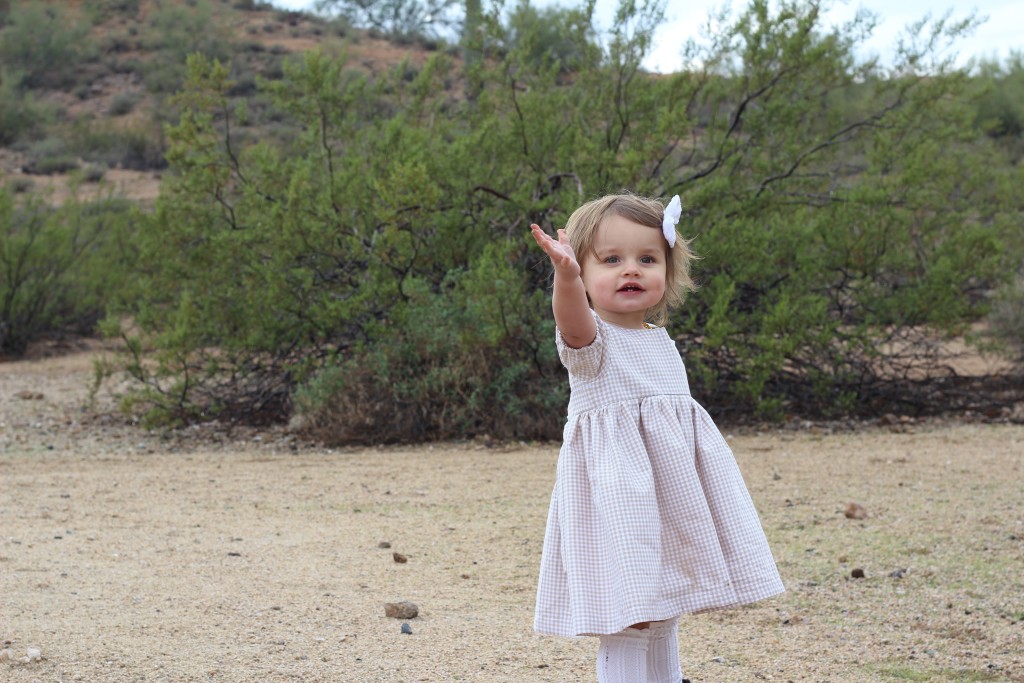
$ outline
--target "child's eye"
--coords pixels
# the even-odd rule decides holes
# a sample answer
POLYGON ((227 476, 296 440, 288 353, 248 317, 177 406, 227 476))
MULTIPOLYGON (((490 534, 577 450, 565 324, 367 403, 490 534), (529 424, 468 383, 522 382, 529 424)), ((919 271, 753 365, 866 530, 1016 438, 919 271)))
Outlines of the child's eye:
POLYGON ((642 256, 640 260, 641 262, 642 263, 647 264, 651 264, 655 263, 655 258, 652 256, 642 256))
POLYGON ((607 263, 618 263, 619 259, 617 256, 609 256, 605 258, 604 262, 607 263))

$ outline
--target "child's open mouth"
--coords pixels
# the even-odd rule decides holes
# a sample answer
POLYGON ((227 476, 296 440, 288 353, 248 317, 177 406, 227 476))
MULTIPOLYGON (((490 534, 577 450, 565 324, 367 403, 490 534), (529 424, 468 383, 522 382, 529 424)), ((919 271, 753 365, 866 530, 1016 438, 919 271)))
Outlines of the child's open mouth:
POLYGON ((632 284, 627 284, 619 289, 620 292, 640 292, 644 291, 643 288, 638 285, 632 284))

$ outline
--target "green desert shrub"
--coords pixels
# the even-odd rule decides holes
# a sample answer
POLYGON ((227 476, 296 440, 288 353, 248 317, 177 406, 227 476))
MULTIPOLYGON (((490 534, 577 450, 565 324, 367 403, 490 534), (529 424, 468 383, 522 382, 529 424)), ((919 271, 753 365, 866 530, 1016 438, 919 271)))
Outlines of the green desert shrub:
POLYGON ((0 145, 7 146, 17 142, 31 139, 41 132, 47 120, 51 118, 50 111, 45 107, 37 103, 31 94, 18 87, 21 80, 16 74, 12 75, 5 70, 0 72, 0 145))
POLYGON ((142 97, 137 93, 129 92, 122 92, 112 96, 108 112, 112 116, 122 116, 131 113, 142 97))
POLYGON ((577 72, 588 60, 585 52, 594 49, 593 43, 596 38, 592 24, 584 9, 569 9, 557 6, 539 8, 524 2, 516 5, 509 14, 507 39, 495 47, 505 52, 518 51, 524 60, 535 70, 553 69, 563 75, 577 72))
POLYGON ((141 5, 141 0, 85 0, 82 4, 84 10, 94 23, 98 23, 117 15, 122 15, 133 18, 138 15, 141 5))
POLYGON ((243 11, 256 11, 272 9, 273 5, 269 2, 265 2, 260 0, 233 0, 232 6, 236 9, 243 11))
POLYGON ((78 159, 69 147, 65 140, 59 137, 51 136, 38 141, 31 146, 28 159, 22 170, 26 173, 37 175, 47 175, 62 174, 79 168, 80 164, 78 159))
POLYGON ((23 168, 23 172, 34 175, 54 175, 65 174, 80 167, 80 163, 78 159, 66 152, 61 154, 57 154, 32 158, 23 168))
POLYGON ((978 90, 974 125, 985 131, 1006 153, 1013 164, 1019 164, 1024 155, 1024 51, 1015 51, 1003 62, 981 61, 975 83, 978 90))
POLYGON ((144 64, 144 82, 149 90, 156 93, 170 94, 179 90, 186 74, 186 59, 188 55, 198 53, 212 59, 227 60, 232 56, 232 37, 214 21, 213 7, 208 0, 198 0, 192 3, 161 3, 148 18, 148 24, 141 41, 144 48, 154 53, 154 57, 144 64))
POLYGON ((126 292, 130 278, 126 277, 132 258, 132 241, 128 234, 134 224, 131 218, 134 208, 117 201, 80 202, 72 198, 59 207, 51 207, 39 197, 30 196, 18 201, 6 190, 0 189, 0 353, 19 354, 33 341, 49 334, 92 333, 107 304, 126 292))
POLYGON ((353 25, 369 30, 372 37, 380 35, 400 39, 416 39, 422 36, 435 36, 449 28, 455 23, 451 15, 452 8, 460 6, 457 0, 382 0, 378 2, 368 2, 364 0, 317 0, 314 7, 321 12, 343 17, 353 25))
POLYGON ((68 148, 84 160, 111 168, 121 168, 133 170, 157 170, 166 167, 165 142, 161 127, 154 122, 144 122, 135 124, 129 127, 120 127, 102 120, 81 119, 72 124, 68 133, 68 148))
POLYGON ((83 182, 90 183, 100 183, 104 178, 107 170, 103 165, 89 164, 82 169, 81 178, 83 182))
POLYGON ((1024 276, 1004 286, 996 295, 988 318, 990 333, 998 343, 1010 349, 1019 363, 1024 363, 1024 276))
POLYGON ((1004 62, 983 61, 979 66, 978 80, 985 88, 978 98, 975 123, 981 127, 991 136, 996 138, 1011 137, 1020 138, 1024 133, 1024 52, 1015 52, 1004 62))
POLYGON ((554 365, 553 324, 545 314, 549 304, 541 290, 530 290, 527 274, 518 270, 507 253, 497 246, 486 249, 470 271, 453 272, 438 292, 411 292, 407 304, 397 307, 387 335, 363 347, 358 346, 333 358, 295 392, 295 409, 304 433, 326 443, 406 442, 477 435, 499 435, 504 438, 535 438, 539 435, 557 433, 562 424, 567 387, 560 385, 538 395, 537 388, 545 385, 544 369, 554 365), (510 345, 510 338, 527 348, 510 345))
MULTIPOLYGON (((434 54, 415 75, 399 69, 372 79, 321 53, 286 63, 282 80, 258 84, 301 131, 286 151, 258 139, 242 144, 226 66, 192 57, 177 124, 168 128, 170 173, 140 239, 138 296, 124 312, 137 323, 132 349, 153 348, 152 356, 132 358, 129 366, 144 389, 135 405, 153 419, 285 419, 294 408, 317 437, 347 442, 443 438, 471 433, 514 438, 557 438, 564 409, 565 376, 554 354, 547 260, 527 237, 531 222, 553 229, 585 200, 625 188, 666 199, 679 192, 686 206, 679 230, 695 241, 699 289, 668 322, 690 368, 693 392, 715 412, 778 418, 795 412, 828 415, 871 412, 891 388, 912 393, 917 378, 941 367, 934 340, 961 334, 988 313, 991 293, 1012 280, 1024 253, 1019 241, 1018 173, 972 123, 967 74, 944 66, 928 40, 889 71, 855 60, 855 47, 871 28, 864 15, 835 30, 822 26, 817 3, 756 1, 722 30, 723 39, 691 55, 690 70, 650 79, 641 68, 658 13, 621 17, 603 46, 580 44, 570 87, 554 64, 520 48, 476 65, 474 97, 454 100, 444 90, 456 67, 444 54, 434 54)), ((486 45, 517 45, 498 22, 488 21, 486 45)), ((971 26, 942 19, 925 29, 953 39, 971 26)))
POLYGON ((23 176, 19 176, 8 180, 6 186, 9 191, 14 194, 23 194, 29 192, 34 188, 35 184, 32 178, 23 176))
POLYGON ((96 57, 95 47, 90 39, 88 25, 76 22, 64 13, 61 4, 32 1, 14 5, 7 18, 7 24, 0 35, 0 58, 8 71, 21 73, 21 88, 62 88, 74 84, 80 64, 96 57))

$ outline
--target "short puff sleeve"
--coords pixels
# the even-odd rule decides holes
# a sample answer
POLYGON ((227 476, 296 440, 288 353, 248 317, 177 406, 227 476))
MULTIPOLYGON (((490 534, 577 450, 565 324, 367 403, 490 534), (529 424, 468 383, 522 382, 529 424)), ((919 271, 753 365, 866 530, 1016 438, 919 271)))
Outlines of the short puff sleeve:
POLYGON ((561 331, 556 328, 556 345, 560 360, 572 376, 589 380, 595 378, 600 372, 603 364, 605 345, 603 330, 603 321, 595 314, 596 328, 596 336, 590 344, 581 348, 574 348, 567 345, 562 336, 561 331))

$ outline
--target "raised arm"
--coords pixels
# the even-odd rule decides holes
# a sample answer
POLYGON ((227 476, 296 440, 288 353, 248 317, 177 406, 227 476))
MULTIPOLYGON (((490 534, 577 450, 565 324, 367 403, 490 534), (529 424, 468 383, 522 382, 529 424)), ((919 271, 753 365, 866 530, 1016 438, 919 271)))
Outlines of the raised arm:
POLYGON ((596 325, 589 304, 581 275, 581 269, 564 230, 558 230, 558 240, 548 235, 537 225, 533 224, 531 229, 534 239, 550 258, 554 269, 554 279, 552 305, 555 320, 563 339, 568 346, 575 348, 582 348, 592 343, 596 335, 596 325))

